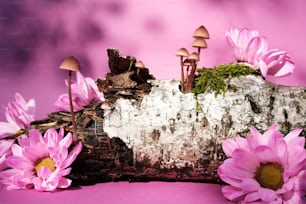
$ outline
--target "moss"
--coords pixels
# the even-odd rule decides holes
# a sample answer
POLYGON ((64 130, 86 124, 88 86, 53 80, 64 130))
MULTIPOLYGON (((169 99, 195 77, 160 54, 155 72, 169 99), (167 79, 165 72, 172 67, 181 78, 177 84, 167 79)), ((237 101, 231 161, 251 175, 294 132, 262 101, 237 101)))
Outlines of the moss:
POLYGON ((233 78, 253 74, 258 76, 259 72, 244 64, 238 63, 231 63, 229 64, 222 64, 217 66, 213 68, 204 68, 198 69, 198 74, 195 78, 194 83, 194 87, 192 91, 193 93, 198 94, 203 93, 207 91, 214 91, 216 95, 220 94, 224 94, 227 90, 236 91, 238 87, 229 86, 228 81, 233 78))

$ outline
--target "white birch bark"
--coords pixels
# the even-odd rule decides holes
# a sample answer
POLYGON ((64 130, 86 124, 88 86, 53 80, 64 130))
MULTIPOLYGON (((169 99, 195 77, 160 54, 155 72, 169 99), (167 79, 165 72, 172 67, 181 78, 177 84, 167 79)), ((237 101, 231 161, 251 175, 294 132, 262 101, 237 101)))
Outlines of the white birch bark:
POLYGON ((197 96, 191 93, 183 94, 179 89, 179 80, 151 80, 153 86, 149 95, 145 95, 141 103, 134 100, 118 99, 110 110, 105 110, 104 119, 104 130, 111 137, 118 137, 125 142, 128 147, 132 149, 135 162, 148 162, 157 168, 164 169, 178 169, 192 167, 194 171, 201 171, 210 175, 215 174, 216 168, 225 157, 221 149, 221 142, 227 138, 233 138, 239 135, 244 136, 248 134, 251 125, 264 132, 271 124, 275 123, 281 132, 285 134, 296 128, 306 128, 306 89, 301 87, 289 87, 273 85, 268 83, 258 76, 249 75, 236 79, 229 81, 239 89, 235 92, 229 92, 216 96, 213 92, 201 94, 197 96))

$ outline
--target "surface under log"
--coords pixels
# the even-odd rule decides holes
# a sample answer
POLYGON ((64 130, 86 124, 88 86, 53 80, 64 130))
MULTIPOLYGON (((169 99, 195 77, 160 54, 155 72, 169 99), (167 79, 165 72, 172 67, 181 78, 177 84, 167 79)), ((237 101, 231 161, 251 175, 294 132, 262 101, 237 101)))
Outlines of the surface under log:
MULTIPOLYGON (((238 135, 245 136, 249 133, 249 127, 254 126, 261 131, 265 131, 271 124, 275 123, 280 131, 285 134, 296 128, 304 128, 302 133, 305 137, 306 121, 306 89, 301 87, 288 87, 269 84, 259 76, 248 75, 237 79, 232 79, 229 83, 238 87, 236 92, 227 92, 223 95, 219 95, 209 92, 197 95, 191 93, 183 94, 179 89, 179 80, 150 80, 152 87, 145 93, 141 99, 131 97, 123 98, 117 98, 113 103, 99 102, 93 103, 81 111, 77 112, 78 136, 83 142, 84 148, 74 164, 71 176, 77 183, 91 183, 118 180, 130 180, 134 181, 157 180, 219 182, 216 170, 225 158, 221 145, 222 141, 227 138, 233 138, 238 135)), ((57 127, 64 126, 67 130, 71 129, 70 117, 68 113, 58 112, 49 115, 47 120, 33 123, 33 127, 41 129, 52 126, 57 127)))

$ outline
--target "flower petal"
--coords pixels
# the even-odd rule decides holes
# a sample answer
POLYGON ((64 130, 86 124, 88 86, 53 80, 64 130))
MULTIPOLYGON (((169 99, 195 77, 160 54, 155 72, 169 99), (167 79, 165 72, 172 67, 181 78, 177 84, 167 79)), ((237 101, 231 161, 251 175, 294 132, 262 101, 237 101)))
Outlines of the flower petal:
POLYGON ((273 163, 275 162, 279 162, 279 159, 275 153, 269 146, 261 145, 259 146, 257 146, 254 151, 253 151, 256 157, 260 163, 268 163, 272 162, 273 163))
MULTIPOLYGON (((235 162, 233 159, 228 159, 224 161, 222 165, 219 166, 218 173, 221 178, 225 175, 236 180, 239 180, 239 187, 241 181, 246 178, 251 178, 255 176, 255 175, 253 172, 247 171, 243 169, 237 168, 235 165, 236 160, 235 162)), ((229 184, 231 184, 230 182, 229 184)))
POLYGON ((296 129, 288 133, 284 138, 284 139, 287 143, 294 139, 299 137, 300 133, 304 130, 301 128, 297 128, 299 129, 296 129))
POLYGON ((29 141, 30 145, 36 145, 38 143, 43 143, 43 139, 41 133, 36 129, 31 129, 29 132, 29 141))
POLYGON ((40 168, 37 173, 37 176, 43 178, 41 179, 45 180, 50 176, 52 172, 51 171, 48 167, 44 167, 44 166, 40 168))
POLYGON ((14 123, 13 122, 9 123, 5 122, 0 122, 0 139, 6 138, 6 137, 14 134, 17 133, 17 132, 20 128, 14 123))
POLYGON ((222 148, 225 153, 227 157, 232 157, 232 153, 233 153, 235 149, 240 148, 247 150, 249 147, 247 142, 245 138, 240 137, 236 137, 234 141, 234 139, 226 139, 222 144, 222 148))
POLYGON ((248 192, 253 192, 258 191, 259 188, 261 188, 259 183, 253 178, 244 178, 242 181, 241 185, 241 189, 245 192, 250 193, 248 192))
POLYGON ((62 177, 61 177, 58 183, 58 188, 68 188, 71 184, 73 182, 69 179, 62 177))
POLYGON ((14 140, 0 140, 0 156, 3 155, 8 152, 11 148, 14 142, 14 140))
POLYGON ((69 148, 70 144, 71 146, 72 140, 72 135, 73 134, 69 133, 59 142, 59 145, 65 148, 69 148))
POLYGON ((223 194, 228 200, 237 202, 243 200, 243 199, 245 195, 245 193, 238 188, 231 186, 226 186, 222 187, 222 192, 223 194))
POLYGON ((252 193, 248 193, 245 197, 244 202, 248 203, 252 203, 256 201, 260 200, 260 197, 258 192, 250 192, 252 193))
POLYGON ((262 201, 267 202, 268 202, 268 203, 273 201, 277 199, 277 196, 275 191, 270 189, 264 188, 260 188, 258 191, 258 193, 262 201))
POLYGON ((19 169, 27 170, 31 170, 33 169, 33 165, 28 162, 28 161, 21 157, 15 156, 11 156, 7 158, 6 163, 9 167, 19 169))
POLYGON ((245 150, 241 149, 236 149, 233 153, 233 159, 235 159, 236 160, 235 165, 236 167, 241 169, 244 170, 251 172, 256 172, 256 170, 259 165, 259 161, 249 152, 245 150))
POLYGON ((81 152, 82 148, 82 144, 80 141, 73 149, 69 154, 67 158, 63 163, 63 164, 62 168, 66 168, 71 165, 74 160, 76 159, 77 155, 81 152))

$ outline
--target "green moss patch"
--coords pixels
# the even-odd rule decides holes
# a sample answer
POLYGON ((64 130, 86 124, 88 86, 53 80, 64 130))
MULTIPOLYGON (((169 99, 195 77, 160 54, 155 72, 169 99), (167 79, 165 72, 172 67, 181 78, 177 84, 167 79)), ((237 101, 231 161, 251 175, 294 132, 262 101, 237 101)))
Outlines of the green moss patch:
POLYGON ((202 68, 198 69, 198 73, 196 77, 195 75, 194 87, 192 91, 193 93, 198 94, 203 93, 207 91, 211 91, 215 92, 215 95, 222 94, 229 90, 234 91, 238 90, 236 89, 238 88, 229 85, 228 83, 229 79, 252 74, 257 75, 261 74, 256 70, 252 69, 251 67, 244 64, 238 63, 232 63, 228 64, 222 64, 217 66, 213 68, 202 68))

